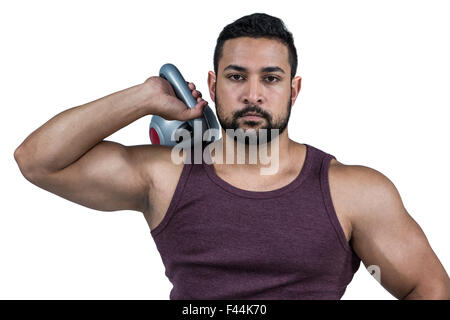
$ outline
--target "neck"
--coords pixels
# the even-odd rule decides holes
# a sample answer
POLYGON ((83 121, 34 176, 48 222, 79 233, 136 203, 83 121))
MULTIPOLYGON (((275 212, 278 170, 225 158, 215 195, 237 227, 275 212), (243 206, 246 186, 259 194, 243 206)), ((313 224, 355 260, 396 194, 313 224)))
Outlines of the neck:
POLYGON ((250 173, 258 171, 261 174, 266 175, 275 174, 279 171, 282 171, 290 165, 290 156, 293 152, 295 142, 289 139, 287 129, 280 135, 273 138, 270 142, 262 144, 246 144, 234 141, 233 137, 228 136, 222 128, 222 138, 208 145, 209 150, 211 156, 212 162, 215 166, 220 165, 222 171, 232 165, 233 172, 241 172, 250 173))

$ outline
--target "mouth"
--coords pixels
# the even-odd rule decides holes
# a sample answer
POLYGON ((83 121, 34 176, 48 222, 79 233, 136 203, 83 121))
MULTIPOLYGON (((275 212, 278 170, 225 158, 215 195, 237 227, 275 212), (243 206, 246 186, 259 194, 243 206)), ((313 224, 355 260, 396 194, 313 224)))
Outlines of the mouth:
POLYGON ((259 120, 263 118, 260 114, 252 112, 248 113, 247 113, 242 116, 242 118, 243 118, 247 120, 259 120))

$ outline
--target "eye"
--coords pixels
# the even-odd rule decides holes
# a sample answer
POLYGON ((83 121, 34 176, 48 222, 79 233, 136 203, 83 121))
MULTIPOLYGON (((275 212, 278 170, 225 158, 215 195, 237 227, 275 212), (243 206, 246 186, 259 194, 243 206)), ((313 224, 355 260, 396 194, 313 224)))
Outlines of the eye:
POLYGON ((271 78, 276 80, 272 81, 268 81, 268 82, 273 83, 278 81, 279 79, 277 77, 273 76, 267 76, 266 79, 267 79, 271 78))
POLYGON ((241 77, 241 75, 237 74, 233 74, 227 77, 230 79, 238 81, 237 80, 239 79, 233 78, 237 76, 237 77, 241 77))
MULTIPOLYGON (((270 75, 271 76, 266 76, 265 79, 270 79, 266 82, 273 83, 278 82, 280 79, 278 77, 270 75)), ((231 79, 235 81, 240 81, 240 79, 235 77, 239 77, 243 78, 241 75, 237 74, 232 74, 227 77, 227 78, 231 79)))

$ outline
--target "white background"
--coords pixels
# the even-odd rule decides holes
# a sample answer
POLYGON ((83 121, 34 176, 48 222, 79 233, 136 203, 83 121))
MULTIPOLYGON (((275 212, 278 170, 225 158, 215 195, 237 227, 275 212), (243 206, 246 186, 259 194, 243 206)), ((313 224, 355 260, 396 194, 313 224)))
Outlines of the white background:
MULTIPOLYGON (((13 156, 14 150, 30 133, 58 113, 142 82, 150 76, 157 75, 160 65, 170 62, 178 66, 187 80, 194 82, 214 110, 207 88, 207 72, 213 69, 213 52, 218 35, 224 26, 245 15, 256 12, 264 12, 281 18, 294 36, 299 58, 297 74, 302 76, 302 90, 293 108, 289 128, 290 139, 310 144, 334 155, 343 163, 369 166, 385 174, 397 186, 407 210, 423 229, 433 249, 446 269, 450 268, 449 235, 449 136, 450 80, 449 9, 446 1, 226 1, 16 1, 2 2, 0 8, 1 55, 0 66, 2 124, 1 129, 2 170, 0 228, 0 299, 167 299, 172 286, 165 276, 162 262, 142 214, 134 211, 101 212, 78 205, 37 187, 22 177, 13 156)), ((395 299, 367 271, 362 264, 342 299, 395 299)), ((147 144, 150 116, 145 116, 107 138, 126 145, 147 144)))

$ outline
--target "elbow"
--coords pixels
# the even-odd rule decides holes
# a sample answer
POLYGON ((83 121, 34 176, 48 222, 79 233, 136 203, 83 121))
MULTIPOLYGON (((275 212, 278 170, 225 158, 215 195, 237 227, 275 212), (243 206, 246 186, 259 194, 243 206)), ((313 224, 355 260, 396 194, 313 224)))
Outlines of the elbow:
POLYGON ((25 161, 24 161, 26 157, 24 152, 22 148, 20 146, 14 150, 14 158, 22 173, 24 172, 25 166, 25 161))
POLYGON ((32 166, 30 160, 30 155, 19 146, 14 152, 14 158, 22 174, 26 179, 30 181, 34 181, 36 179, 37 173, 36 175, 37 170, 32 168, 32 166))

